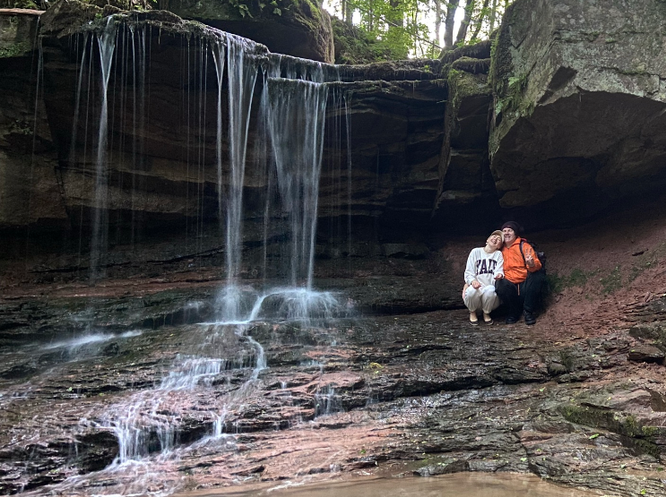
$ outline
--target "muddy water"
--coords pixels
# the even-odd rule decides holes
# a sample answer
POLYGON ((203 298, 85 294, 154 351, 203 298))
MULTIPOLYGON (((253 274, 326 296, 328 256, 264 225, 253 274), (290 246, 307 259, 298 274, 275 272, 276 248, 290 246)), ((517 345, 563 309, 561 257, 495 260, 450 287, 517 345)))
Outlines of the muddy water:
POLYGON ((288 482, 276 482, 269 486, 255 487, 248 489, 230 488, 179 494, 172 497, 242 497, 257 496, 294 497, 332 497, 349 496, 378 497, 441 497, 445 496, 466 497, 591 497, 601 495, 594 492, 573 489, 552 484, 532 475, 514 474, 458 473, 456 474, 424 478, 401 478, 362 480, 350 482, 307 484, 294 485, 288 482))

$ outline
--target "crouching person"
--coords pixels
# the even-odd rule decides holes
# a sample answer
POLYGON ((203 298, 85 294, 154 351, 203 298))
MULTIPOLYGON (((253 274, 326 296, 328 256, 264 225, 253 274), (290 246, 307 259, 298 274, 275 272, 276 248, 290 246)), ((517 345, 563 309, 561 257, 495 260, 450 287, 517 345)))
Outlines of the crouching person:
POLYGON ((503 258, 501 249, 503 242, 503 233, 497 229, 487 238, 485 246, 474 248, 469 254, 464 275, 465 283, 462 294, 463 300, 470 313, 470 324, 475 325, 479 324, 477 313, 481 309, 485 324, 492 324, 491 312, 498 307, 500 302, 495 290, 495 281, 503 277, 503 258))
POLYGON ((508 308, 507 324, 512 324, 517 322, 523 314, 527 325, 533 325, 536 321, 535 313, 540 303, 546 276, 542 270, 542 264, 531 245, 527 242, 521 243, 522 228, 517 222, 509 221, 502 226, 504 241, 502 252, 504 259, 504 279, 497 282, 496 291, 500 299, 508 308))

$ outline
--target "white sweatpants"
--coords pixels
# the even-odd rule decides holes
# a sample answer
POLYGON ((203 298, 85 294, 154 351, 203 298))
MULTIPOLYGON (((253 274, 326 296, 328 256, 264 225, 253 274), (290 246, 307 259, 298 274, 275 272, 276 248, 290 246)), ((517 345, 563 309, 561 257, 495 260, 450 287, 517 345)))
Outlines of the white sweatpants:
POLYGON ((498 307, 500 303, 499 297, 496 294, 494 285, 488 285, 475 290, 472 286, 469 286, 465 292, 463 299, 465 304, 471 313, 482 309, 484 313, 489 313, 498 307))

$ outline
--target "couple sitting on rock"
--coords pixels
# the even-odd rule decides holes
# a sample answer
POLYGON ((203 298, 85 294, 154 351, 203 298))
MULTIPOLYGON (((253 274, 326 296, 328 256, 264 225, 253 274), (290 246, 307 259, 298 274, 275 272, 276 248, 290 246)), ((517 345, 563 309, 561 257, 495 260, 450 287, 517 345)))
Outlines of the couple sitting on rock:
POLYGON ((502 230, 496 230, 489 236, 484 247, 479 247, 472 250, 469 255, 464 275, 465 283, 462 294, 464 302, 470 312, 470 323, 477 326, 479 320, 476 312, 482 309, 484 322, 490 325, 493 321, 490 313, 503 303, 507 308, 506 324, 516 323, 524 313, 526 325, 532 325, 536 323, 535 312, 541 297, 541 292, 546 276, 541 270, 542 264, 530 243, 521 243, 522 228, 517 222, 509 221, 502 226, 502 230))

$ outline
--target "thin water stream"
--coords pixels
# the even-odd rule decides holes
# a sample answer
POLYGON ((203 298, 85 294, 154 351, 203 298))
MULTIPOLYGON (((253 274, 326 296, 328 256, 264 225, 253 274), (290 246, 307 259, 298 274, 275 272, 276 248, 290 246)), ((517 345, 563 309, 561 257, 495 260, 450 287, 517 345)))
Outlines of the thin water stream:
MULTIPOLYGON (((247 395, 267 367, 263 345, 249 334, 252 324, 294 322, 296 327, 325 326, 332 318, 346 313, 333 293, 313 290, 313 270, 319 187, 328 93, 323 64, 276 55, 264 56, 253 41, 211 29, 199 45, 198 68, 187 67, 188 79, 194 74, 194 90, 199 92, 195 119, 187 115, 187 127, 193 121, 199 122, 199 177, 204 178, 207 125, 205 114, 208 72, 214 72, 216 85, 215 159, 219 236, 225 240, 225 284, 218 293, 215 322, 201 323, 193 330, 189 345, 181 347, 157 384, 108 406, 102 416, 81 419, 81 425, 115 433, 119 446, 118 455, 109 469, 114 470, 155 457, 173 461, 178 459, 179 434, 183 423, 181 407, 197 403, 232 368, 246 371, 239 389, 200 411, 215 422, 199 438, 224 437, 226 412, 245 403, 247 395), (260 75, 263 86, 257 127, 263 131, 267 144, 263 170, 276 180, 266 182, 276 190, 266 192, 266 218, 283 220, 287 229, 283 252, 284 280, 278 287, 258 289, 242 283, 244 196, 248 142, 255 88, 260 75)), ((92 99, 82 94, 83 73, 87 68, 89 79, 101 78, 95 134, 85 128, 84 135, 96 136, 94 199, 91 243, 90 282, 95 285, 103 274, 110 226, 108 212, 113 209, 109 184, 113 157, 109 149, 111 142, 110 97, 119 95, 121 114, 132 105, 132 136, 143 135, 148 109, 135 95, 146 93, 147 77, 135 77, 146 72, 147 59, 144 54, 137 56, 135 38, 146 39, 143 27, 131 25, 122 30, 112 17, 95 37, 87 36, 81 60, 73 133, 75 138, 82 104, 92 99), (100 76, 86 62, 95 41, 98 50, 100 76), (126 90, 124 74, 132 74, 132 89, 126 90), (125 56, 129 46, 132 57, 125 56)), ((134 140, 133 149, 143 146, 134 140)), ((188 94, 187 102, 198 98, 188 94)))

